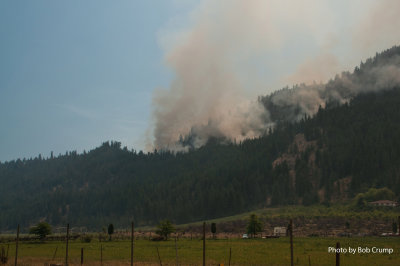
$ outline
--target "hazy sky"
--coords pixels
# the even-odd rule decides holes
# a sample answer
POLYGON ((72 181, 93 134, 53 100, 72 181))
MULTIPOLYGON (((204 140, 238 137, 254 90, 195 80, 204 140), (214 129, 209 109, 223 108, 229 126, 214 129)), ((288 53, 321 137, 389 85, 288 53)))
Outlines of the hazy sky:
POLYGON ((72 150, 92 149, 107 140, 117 140, 130 147, 137 147, 142 149, 148 122, 150 118, 152 92, 155 87, 169 85, 170 75, 163 62, 163 53, 158 41, 158 32, 169 20, 190 8, 188 4, 177 4, 172 1, 158 1, 154 0, 138 1, 44 1, 40 0, 30 1, 0 1, 0 157, 1 161, 17 158, 36 156, 40 153, 48 157, 51 150, 56 154, 72 150))
MULTIPOLYGON (((376 1, 372 0, 336 1, 311 0, 295 1, 259 0, 237 1, 184 0, 70 1, 38 0, 33 1, 3 0, 0 4, 0 161, 36 156, 40 153, 47 158, 52 150, 55 155, 73 150, 81 151, 93 149, 104 141, 117 140, 130 148, 143 149, 153 140, 154 119, 152 115, 159 91, 166 94, 172 91, 171 82, 176 81, 175 74, 186 67, 176 63, 175 59, 190 55, 190 50, 180 47, 189 44, 198 33, 206 32, 209 39, 203 42, 210 47, 217 47, 221 52, 240 82, 249 98, 298 82, 324 81, 342 70, 350 70, 363 59, 391 46, 400 40, 398 30, 400 26, 398 13, 400 1, 392 0, 376 1)), ((188 62, 196 66, 197 62, 185 59, 181 63, 188 62)), ((204 58, 193 58, 204 65, 204 58)))

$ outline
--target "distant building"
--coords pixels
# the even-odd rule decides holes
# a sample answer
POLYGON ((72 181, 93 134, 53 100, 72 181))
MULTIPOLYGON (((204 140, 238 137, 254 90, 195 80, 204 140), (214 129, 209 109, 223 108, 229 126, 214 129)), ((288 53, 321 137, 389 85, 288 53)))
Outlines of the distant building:
POLYGON ((398 203, 394 201, 386 200, 378 200, 380 201, 369 202, 369 205, 376 206, 385 206, 394 207, 398 206, 398 203))
POLYGON ((274 227, 274 236, 286 236, 287 234, 287 228, 285 227, 274 227))

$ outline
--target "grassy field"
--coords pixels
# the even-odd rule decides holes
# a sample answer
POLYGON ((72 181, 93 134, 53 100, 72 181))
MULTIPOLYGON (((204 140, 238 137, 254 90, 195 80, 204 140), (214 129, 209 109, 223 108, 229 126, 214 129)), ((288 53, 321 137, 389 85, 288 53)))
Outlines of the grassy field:
MULTIPOLYGON (((394 237, 385 238, 381 237, 354 237, 352 238, 294 238, 294 265, 309 265, 309 258, 312 265, 335 265, 335 253, 328 253, 328 247, 334 247, 338 240, 343 248, 369 247, 370 253, 341 254, 342 265, 400 265, 400 238, 394 237), (373 247, 394 249, 392 254, 387 254, 372 253, 373 247)), ((221 263, 228 266, 229 258, 229 249, 232 249, 231 265, 290 265, 289 239, 286 237, 276 239, 219 239, 206 241, 206 251, 207 265, 217 265, 221 263)), ((100 242, 94 240, 88 244, 80 241, 70 241, 69 258, 70 265, 80 265, 80 256, 81 248, 84 248, 84 265, 100 265, 100 246, 103 245, 103 265, 130 265, 130 241, 122 241, 100 242)), ((63 263, 65 259, 65 242, 48 242, 44 243, 34 242, 21 242, 19 246, 19 265, 43 265, 50 262, 57 247, 57 252, 53 262, 63 263)), ((176 265, 175 244, 174 240, 155 242, 147 240, 135 240, 134 259, 136 265, 159 265, 157 247, 163 265, 176 265)), ((198 239, 181 239, 177 241, 179 265, 202 265, 202 241, 198 239)), ((9 243, 9 265, 14 265, 15 243, 9 243)), ((1 243, 0 247, 7 249, 7 243, 1 243)))

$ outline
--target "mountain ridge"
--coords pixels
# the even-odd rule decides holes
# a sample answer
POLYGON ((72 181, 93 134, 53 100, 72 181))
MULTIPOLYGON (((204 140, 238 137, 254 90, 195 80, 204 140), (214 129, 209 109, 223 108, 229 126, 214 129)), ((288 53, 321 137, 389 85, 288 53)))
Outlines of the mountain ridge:
MULTIPOLYGON (((118 142, 105 142, 99 147, 81 154, 73 152, 47 159, 41 157, 0 163, 0 230, 8 229, 19 223, 23 226, 29 226, 42 219, 54 225, 70 223, 91 228, 100 228, 111 221, 117 226, 135 221, 137 225, 150 225, 167 218, 177 223, 184 223, 233 215, 254 208, 292 204, 330 203, 344 197, 351 198, 371 187, 389 187, 398 197, 400 190, 400 87, 390 82, 378 89, 371 88, 353 95, 341 85, 343 80, 336 79, 331 82, 332 91, 344 93, 332 98, 324 98, 326 102, 316 106, 316 114, 303 112, 307 106, 294 103, 294 118, 293 108, 273 99, 278 93, 259 99, 263 104, 273 106, 278 118, 274 120, 274 127, 257 138, 245 140, 240 142, 210 138, 204 146, 184 152, 174 152, 163 150, 146 153, 129 150, 118 142), (345 178, 348 179, 345 191, 340 191, 345 178), (305 147, 299 147, 300 143, 314 143, 305 147), (293 161, 279 159, 286 157, 293 161)), ((350 74, 342 74, 355 80, 376 70, 375 65, 387 66, 384 62, 398 62, 400 47, 394 47, 375 57, 350 74)), ((367 84, 378 84, 379 76, 369 78, 367 84)), ((302 86, 293 91, 304 90, 309 91, 311 87, 302 86)), ((285 88, 280 96, 294 92, 285 88)))

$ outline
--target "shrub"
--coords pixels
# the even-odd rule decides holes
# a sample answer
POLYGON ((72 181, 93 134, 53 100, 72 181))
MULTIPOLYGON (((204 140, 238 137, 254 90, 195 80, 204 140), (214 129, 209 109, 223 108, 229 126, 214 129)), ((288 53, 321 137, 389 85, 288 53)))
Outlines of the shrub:
POLYGON ((83 236, 82 235, 82 239, 81 237, 82 242, 86 243, 90 243, 92 239, 92 236, 87 234, 83 236))
POLYGON ((43 240, 46 236, 47 235, 51 234, 51 227, 48 223, 44 222, 40 222, 35 226, 31 227, 29 232, 30 234, 34 234, 38 236, 39 238, 39 239, 43 240))

